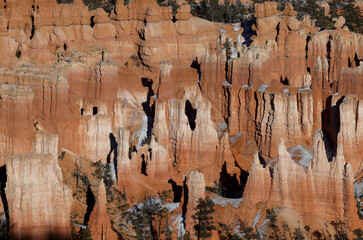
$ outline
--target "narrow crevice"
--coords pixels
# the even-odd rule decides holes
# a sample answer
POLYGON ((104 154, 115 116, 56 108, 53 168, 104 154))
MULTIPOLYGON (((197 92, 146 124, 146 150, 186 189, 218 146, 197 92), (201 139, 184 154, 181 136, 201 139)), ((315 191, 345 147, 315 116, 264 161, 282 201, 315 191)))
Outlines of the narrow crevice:
POLYGON ((188 199, 189 195, 188 191, 187 180, 185 176, 183 183, 183 197, 184 199, 182 207, 182 214, 184 226, 185 226, 185 218, 187 211, 188 199))
POLYGON ((34 19, 34 17, 35 16, 31 15, 31 19, 32 25, 30 39, 33 39, 35 30, 34 19))
POLYGON ((87 208, 86 213, 84 217, 84 224, 87 225, 89 221, 90 217, 91 214, 94 208, 95 204, 95 198, 93 193, 92 192, 90 185, 89 184, 86 194, 86 198, 87 208))

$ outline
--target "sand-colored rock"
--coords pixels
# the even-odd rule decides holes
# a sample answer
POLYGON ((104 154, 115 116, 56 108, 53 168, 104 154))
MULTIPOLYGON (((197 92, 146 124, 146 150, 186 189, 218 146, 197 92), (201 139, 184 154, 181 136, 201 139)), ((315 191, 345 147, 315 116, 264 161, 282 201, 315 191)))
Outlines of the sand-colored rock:
POLYGON ((187 183, 188 189, 188 201, 186 217, 186 228, 190 234, 192 238, 192 239, 196 239, 196 237, 194 233, 195 231, 193 227, 194 225, 194 221, 192 218, 195 212, 195 209, 198 203, 199 198, 204 198, 205 196, 205 186, 204 175, 198 171, 194 171, 189 174, 189 175, 187 183))
MULTIPOLYGON (((40 150, 36 142, 35 149, 39 152, 23 155, 16 155, 6 158, 7 183, 5 191, 8 203, 11 228, 9 233, 12 239, 47 239, 51 238, 66 239, 70 237, 71 228, 69 220, 72 202, 72 193, 70 189, 64 185, 62 171, 57 162, 58 158, 51 153, 46 153, 55 146, 46 146, 47 143, 51 144, 54 142, 50 141, 43 144, 44 148, 40 150)), ((43 133, 39 133, 47 139, 50 135, 56 142, 58 137, 43 133)), ((38 138, 37 142, 42 139, 38 138)))
POLYGON ((89 224, 91 231, 92 235, 92 239, 98 240, 107 239, 113 240, 118 239, 117 234, 112 230, 111 225, 110 219, 109 219, 106 206, 107 202, 106 197, 106 191, 105 186, 103 181, 102 179, 97 190, 97 193, 96 202, 92 212, 90 216, 89 224))

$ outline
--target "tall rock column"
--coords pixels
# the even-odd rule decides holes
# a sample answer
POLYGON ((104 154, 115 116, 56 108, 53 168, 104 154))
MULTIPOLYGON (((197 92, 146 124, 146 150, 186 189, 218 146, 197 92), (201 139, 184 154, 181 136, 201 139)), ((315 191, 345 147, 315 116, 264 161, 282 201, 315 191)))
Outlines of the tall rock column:
POLYGON ((258 153, 257 151, 254 155, 254 161, 252 165, 246 186, 244 192, 244 197, 245 201, 250 202, 254 204, 267 201, 269 198, 270 189, 271 185, 271 179, 269 169, 268 167, 263 167, 259 159, 258 153))
POLYGON ((92 234, 92 239, 97 240, 104 240, 102 239, 114 240, 118 239, 116 233, 112 230, 111 225, 106 206, 107 204, 106 195, 106 191, 103 180, 101 180, 97 193, 97 196, 96 203, 92 212, 90 216, 89 226, 90 226, 92 234))
POLYGON ((31 151, 32 147, 33 134, 32 107, 34 95, 32 90, 28 87, 19 86, 7 84, 1 84, 0 87, 0 166, 5 165, 5 157, 15 154, 24 154, 31 151))
MULTIPOLYGON (((7 183, 5 191, 8 203, 10 223, 10 228, 9 232, 11 239, 69 239, 71 230, 70 225, 70 215, 72 202, 73 202, 71 190, 63 184, 63 178, 62 171, 57 162, 57 157, 50 153, 49 149, 57 149, 57 147, 48 145, 58 141, 57 136, 45 134, 46 138, 50 136, 54 141, 45 142, 40 140, 44 147, 42 150, 36 146, 35 149, 40 152, 23 155, 14 155, 6 159, 7 183)), ((45 133, 40 133, 38 137, 45 133)))
POLYGON ((338 144, 343 144, 345 161, 349 162, 356 173, 359 173, 363 168, 363 101, 358 99, 355 95, 347 95, 344 99, 340 106, 340 130, 338 134, 338 144))
POLYGON ((188 190, 188 200, 186 216, 186 228, 189 232, 192 239, 195 239, 194 229, 194 225, 192 217, 194 215, 196 206, 197 206, 199 198, 204 198, 205 194, 205 187, 204 174, 199 172, 196 170, 192 172, 191 172, 189 176, 189 178, 187 182, 188 190))
POLYGON ((127 129, 123 128, 119 128, 121 129, 118 129, 117 138, 118 145, 117 154, 117 171, 118 187, 119 185, 121 190, 122 189, 128 186, 130 182, 131 178, 131 164, 129 156, 129 147, 130 133, 127 129))

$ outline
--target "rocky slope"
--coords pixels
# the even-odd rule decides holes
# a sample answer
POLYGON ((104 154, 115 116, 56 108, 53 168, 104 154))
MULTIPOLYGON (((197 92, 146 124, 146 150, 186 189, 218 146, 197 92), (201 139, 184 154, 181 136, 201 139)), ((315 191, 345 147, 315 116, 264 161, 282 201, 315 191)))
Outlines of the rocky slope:
POLYGON ((268 207, 280 209, 282 218, 293 225, 299 223, 318 229, 334 220, 343 220, 351 230, 363 224, 358 217, 352 182, 361 180, 363 168, 362 82, 363 36, 349 31, 341 18, 333 30, 320 30, 296 19, 292 6, 288 3, 280 13, 274 1, 255 5, 256 22, 249 26, 242 24, 218 24, 194 17, 189 13, 190 7, 182 2, 174 18, 170 7, 161 7, 153 0, 133 0, 126 6, 123 1, 117 1, 115 9, 108 13, 101 8, 91 11, 79 0, 60 5, 54 0, 20 1, 5 1, 0 3, 0 40, 4 47, 0 51, 0 166, 7 170, 0 171, 4 212, 8 211, 9 235, 15 239, 70 238, 71 226, 80 232, 89 224, 94 239, 102 239, 107 228, 107 237, 116 239, 116 233, 124 238, 134 234, 130 224, 120 212, 124 203, 132 205, 149 197, 171 189, 174 203, 181 203, 170 214, 174 222, 174 237, 186 232, 194 233, 192 216, 198 198, 206 196, 205 187, 218 183, 224 197, 240 199, 238 204, 226 204, 217 211, 217 221, 232 223, 242 219, 256 230, 263 231, 262 211, 268 207), (110 183, 104 179, 105 166, 109 166, 113 187, 106 191, 110 183), (125 200, 115 196, 120 193, 124 194, 125 200))

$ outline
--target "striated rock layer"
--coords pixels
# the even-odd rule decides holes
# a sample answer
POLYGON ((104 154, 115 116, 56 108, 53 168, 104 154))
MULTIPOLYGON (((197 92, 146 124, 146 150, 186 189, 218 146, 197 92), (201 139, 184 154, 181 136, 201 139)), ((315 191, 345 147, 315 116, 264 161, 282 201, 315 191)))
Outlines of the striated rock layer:
POLYGON ((40 133, 36 136, 45 135, 43 139, 36 137, 35 153, 23 155, 15 155, 6 159, 6 167, 7 181, 5 190, 9 209, 10 227, 10 235, 11 239, 69 239, 71 227, 70 224, 70 214, 72 202, 72 194, 70 189, 64 185, 62 171, 58 165, 56 152, 52 152, 58 140, 57 136, 47 133, 40 133))
POLYGON ((274 206, 283 207, 290 207, 296 209, 304 214, 310 215, 312 214, 317 215, 327 220, 332 219, 339 219, 346 222, 350 226, 357 225, 359 221, 358 216, 354 213, 356 210, 353 189, 353 184, 354 180, 352 168, 350 164, 345 162, 343 152, 343 146, 339 144, 337 154, 330 163, 326 154, 325 145, 320 132, 315 135, 313 151, 314 155, 311 163, 306 170, 300 165, 294 162, 286 149, 283 141, 281 140, 278 147, 278 156, 273 170, 272 179, 268 173, 268 168, 262 167, 256 155, 251 171, 250 177, 247 183, 245 194, 246 201, 256 204, 256 203, 270 201, 274 206))
MULTIPOLYGON (((293 208, 301 223, 307 215, 327 221, 342 219, 352 227, 358 222, 353 195, 353 181, 360 178, 363 170, 362 151, 362 83, 363 36, 348 30, 343 19, 338 19, 333 30, 320 30, 307 18, 303 21, 297 21, 292 5, 288 3, 280 13, 275 2, 255 4, 255 21, 235 24, 214 23, 192 16, 188 5, 182 1, 174 17, 171 7, 161 7, 153 0, 116 1, 116 6, 108 13, 101 8, 90 11, 80 0, 67 4, 59 4, 54 0, 14 0, 0 2, 0 41, 3 47, 0 51, 0 167, 7 170, 0 179, 9 205, 10 234, 16 239, 26 238, 41 239, 50 236, 69 236, 72 196, 63 182, 63 174, 69 186, 76 182, 72 217, 83 218, 88 204, 85 189, 90 189, 90 179, 102 174, 104 164, 109 163, 116 188, 124 194, 130 204, 144 200, 145 196, 156 196, 165 190, 172 190, 173 202, 183 202, 177 212, 182 213, 177 219, 185 217, 185 228, 180 219, 179 230, 193 232, 191 217, 198 198, 205 196, 205 186, 218 186, 232 197, 244 197, 243 201, 228 219, 231 223, 240 221, 239 213, 246 213, 245 218, 252 221, 254 213, 265 207, 293 208), (313 152, 313 159, 301 167, 294 155, 287 152, 293 148, 313 152), (313 136, 321 128, 324 134, 324 141, 320 134, 313 136)), ((102 238, 104 232, 112 227, 121 234, 123 230, 112 217, 118 214, 107 215, 107 200, 101 183, 90 225, 95 238, 102 238)))

